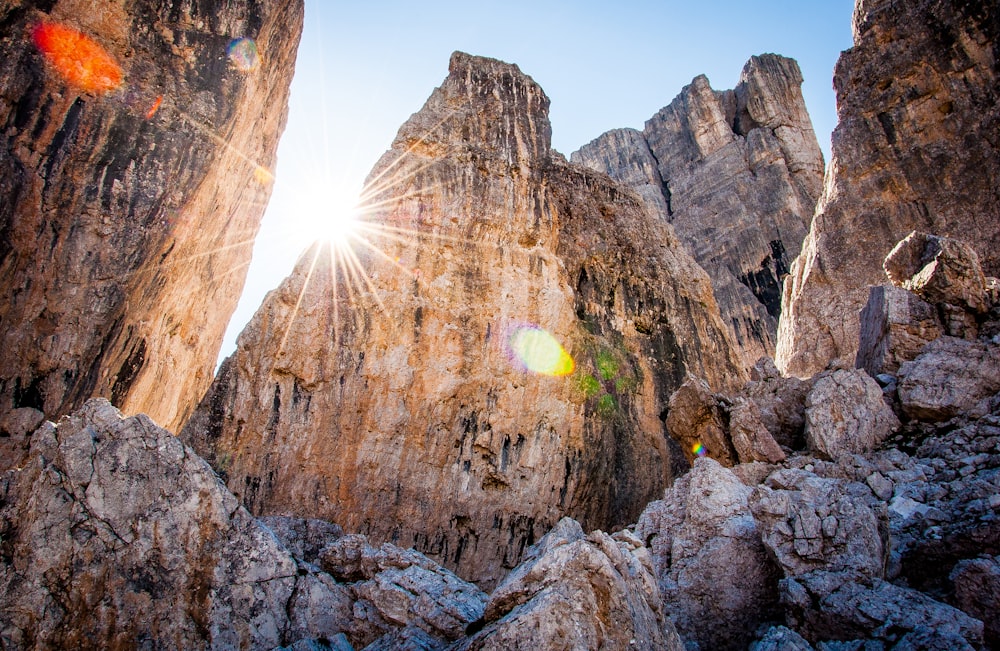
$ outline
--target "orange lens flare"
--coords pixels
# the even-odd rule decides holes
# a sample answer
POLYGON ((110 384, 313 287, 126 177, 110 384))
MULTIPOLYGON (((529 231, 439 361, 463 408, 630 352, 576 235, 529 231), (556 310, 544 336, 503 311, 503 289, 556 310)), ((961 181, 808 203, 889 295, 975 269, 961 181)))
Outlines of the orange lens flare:
POLYGON ((526 368, 535 373, 551 376, 564 376, 572 374, 575 368, 574 360, 551 334, 540 328, 531 326, 517 328, 511 335, 509 342, 512 351, 526 368))
POLYGON ((150 120, 156 113, 159 109, 161 105, 163 100, 163 96, 159 95, 151 107, 147 112, 145 116, 145 120, 150 120))
POLYGON ((123 77, 122 69, 106 50, 90 37, 73 29, 55 23, 41 23, 32 30, 33 42, 53 68, 71 85, 90 92, 101 93, 120 87, 123 77))

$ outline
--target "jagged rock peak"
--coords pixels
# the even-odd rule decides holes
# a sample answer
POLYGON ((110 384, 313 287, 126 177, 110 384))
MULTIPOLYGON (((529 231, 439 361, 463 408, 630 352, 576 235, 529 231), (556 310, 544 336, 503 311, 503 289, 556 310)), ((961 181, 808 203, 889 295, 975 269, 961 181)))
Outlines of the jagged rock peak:
POLYGON ((962 0, 923 0, 903 3, 884 0, 866 0, 857 4, 854 17, 854 47, 841 54, 835 73, 839 122, 833 134, 831 169, 808 236, 785 284, 776 362, 783 371, 806 378, 833 363, 849 364, 858 350, 858 311, 865 305, 870 285, 884 284, 881 262, 896 243, 913 230, 965 239, 973 245, 987 276, 1000 275, 1000 145, 995 136, 1000 130, 1000 9, 995 2, 969 2, 962 0))
POLYGON ((452 58, 452 71, 419 112, 411 117, 370 176, 372 247, 358 253, 365 282, 340 269, 329 248, 316 247, 263 303, 182 436, 221 471, 252 512, 321 517, 376 540, 411 545, 484 587, 495 584, 547 530, 566 514, 592 529, 626 525, 687 463, 665 432, 662 417, 669 397, 689 369, 717 388, 741 384, 742 375, 704 273, 680 246, 667 223, 645 212, 636 195, 607 177, 549 154, 548 102, 537 85, 511 65, 461 54, 452 58))
POLYGON ((411 117, 400 129, 392 147, 398 155, 403 152, 440 154, 439 147, 447 147, 450 152, 459 149, 472 153, 485 151, 500 156, 510 165, 522 168, 533 168, 549 159, 551 143, 551 128, 548 116, 549 100, 539 85, 516 65, 489 58, 456 52, 451 55, 448 78, 435 90, 422 109, 411 117))
POLYGON ((94 396, 104 396, 129 413, 143 412, 176 430, 209 384, 225 329, 241 293, 254 236, 271 191, 277 143, 287 115, 287 101, 304 13, 302 0, 235 0, 223 3, 129 0, 101 4, 61 1, 3 3, 0 9, 0 216, 0 414, 17 408, 36 408, 55 420, 94 396))
POLYGON ((802 74, 795 60, 770 53, 752 57, 744 67, 737 88, 729 91, 714 91, 705 75, 697 76, 677 97, 646 122, 643 132, 623 128, 606 133, 572 154, 572 161, 606 173, 637 191, 650 212, 671 223, 682 243, 709 274, 720 310, 740 348, 747 370, 762 356, 774 355, 778 317, 781 309, 781 284, 792 259, 798 253, 821 188, 825 165, 801 94, 802 74))

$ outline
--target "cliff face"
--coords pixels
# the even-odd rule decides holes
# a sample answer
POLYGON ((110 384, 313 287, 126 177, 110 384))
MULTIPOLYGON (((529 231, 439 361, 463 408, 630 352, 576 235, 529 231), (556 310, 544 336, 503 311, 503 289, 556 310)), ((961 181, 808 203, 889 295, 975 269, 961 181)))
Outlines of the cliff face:
POLYGON ((995 3, 932 0, 904 3, 869 0, 857 3, 854 18, 854 47, 842 55, 835 72, 839 122, 834 134, 831 168, 809 235, 784 287, 784 311, 780 325, 777 361, 784 371, 804 377, 826 367, 831 359, 853 364, 858 344, 858 314, 868 298, 868 285, 883 284, 882 261, 896 243, 914 229, 964 239, 974 244, 987 275, 1000 274, 1000 128, 1000 12, 995 3))
POLYGON ((781 284, 790 264, 799 251, 822 186, 824 162, 800 91, 802 77, 795 60, 768 54, 751 58, 744 68, 737 88, 729 91, 713 91, 704 75, 696 78, 670 104, 646 122, 643 132, 627 129, 608 132, 573 154, 572 160, 605 173, 637 190, 652 213, 671 223, 686 248, 711 277, 714 293, 723 317, 739 345, 747 369, 763 355, 773 356, 781 301, 781 284))
POLYGON ((609 527, 633 520, 646 502, 659 495, 684 455, 666 439, 663 420, 668 397, 690 370, 720 387, 738 385, 742 376, 704 274, 676 241, 668 225, 647 214, 638 198, 604 176, 568 164, 550 150, 547 97, 517 66, 455 53, 445 82, 405 125, 369 179, 367 238, 379 253, 357 241, 352 250, 317 245, 304 256, 293 274, 267 297, 182 435, 228 477, 228 484, 254 513, 297 513, 331 519, 349 530, 419 549, 485 586, 497 580, 565 513, 581 519, 587 527, 609 527))
POLYGON ((207 389, 224 329, 239 297, 259 220, 269 195, 277 139, 284 125, 288 92, 303 15, 301 0, 241 0, 220 6, 161 0, 121 0, 96 4, 64 0, 52 2, 5 3, 0 13, 0 191, 0 373, 0 412, 31 407, 57 418, 92 396, 105 396, 127 412, 145 412, 168 427, 178 428, 207 389))

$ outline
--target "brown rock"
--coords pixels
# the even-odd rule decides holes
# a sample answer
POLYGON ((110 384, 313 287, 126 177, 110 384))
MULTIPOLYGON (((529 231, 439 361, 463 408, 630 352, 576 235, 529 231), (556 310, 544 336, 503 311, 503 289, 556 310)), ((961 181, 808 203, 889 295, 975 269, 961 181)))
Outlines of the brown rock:
POLYGON ((889 279, 896 285, 913 292, 931 304, 949 304, 982 314, 987 308, 986 280, 980 267, 978 255, 970 245, 955 239, 939 237, 923 233, 913 232, 897 244, 885 259, 883 266, 889 279))
POLYGON ((208 387, 223 333, 241 291, 255 233, 268 196, 277 140, 284 125, 288 93, 303 16, 302 0, 238 0, 217 6, 189 2, 184 10, 165 0, 129 0, 100 6, 69 0, 5 3, 0 37, 0 191, 0 413, 23 406, 37 409, 56 419, 94 396, 104 396, 129 413, 144 412, 173 429, 180 426, 208 387), (31 36, 37 25, 73 28, 106 53, 108 72, 100 83, 79 76, 92 62, 49 62, 31 36), (256 69, 242 71, 226 59, 227 44, 239 37, 253 38, 260 53, 256 69))
POLYGON ((664 499, 650 504, 635 525, 636 537, 647 541, 665 605, 682 636, 706 649, 746 649, 761 623, 773 619, 778 613, 777 582, 781 575, 761 541, 761 535, 748 504, 752 489, 741 482, 734 473, 711 458, 699 458, 690 471, 665 492, 664 499))
POLYGON ((525 562, 511 573, 492 594, 486 608, 482 630, 452 648, 458 651, 472 650, 597 649, 620 650, 638 649, 682 651, 685 647, 662 606, 646 550, 637 541, 617 540, 600 531, 585 535, 576 521, 564 519, 527 554, 525 562))
POLYGON ((914 360, 925 345, 942 335, 944 331, 935 308, 910 291, 892 286, 879 285, 871 287, 868 302, 860 314, 860 340, 855 366, 864 370, 873 377, 883 373, 895 374, 903 362, 914 360))
POLYGON ((805 434, 809 449, 820 457, 834 459, 843 454, 872 451, 900 426, 899 420, 883 399, 882 391, 876 381, 860 369, 850 370, 841 369, 818 377, 806 399, 805 410, 806 423, 805 434))
POLYGON ((752 401, 759 411, 761 421, 778 444, 789 450, 800 450, 805 448, 805 400, 812 388, 812 382, 794 377, 784 377, 774 368, 768 368, 770 360, 762 364, 759 363, 753 379, 744 386, 741 393, 752 401))
POLYGON ((0 481, 0 535, 4 541, 0 562, 0 631, 5 645, 15 648, 130 648, 141 642, 155 648, 269 648, 350 630, 354 618, 349 592, 328 576, 298 564, 276 539, 243 509, 207 465, 171 434, 142 415, 125 419, 106 400, 93 400, 57 425, 45 424, 32 436, 29 460, 22 468, 7 472, 0 481))
POLYGON ((637 197, 604 176, 565 163, 549 150, 548 99, 536 84, 512 65, 455 53, 447 80, 406 124, 369 179, 371 239, 387 258, 358 245, 354 272, 332 264, 348 254, 316 245, 258 311, 183 436, 215 465, 253 513, 319 517, 382 542, 411 546, 487 588, 517 564, 525 550, 566 514, 580 519, 586 527, 608 529, 629 523, 669 483, 672 463, 685 466, 679 450, 671 451, 660 415, 688 369, 722 389, 738 386, 744 379, 716 309, 708 279, 673 237, 667 225, 647 215, 637 197))
POLYGON ((782 449, 774 439, 763 422, 760 410, 753 401, 740 397, 735 400, 729 411, 729 436, 738 455, 740 463, 764 462, 771 463, 778 463, 784 460, 786 456, 782 449))
POLYGON ((949 578, 954 584, 955 597, 954 602, 963 612, 982 621, 985 627, 985 642, 993 649, 1000 643, 1000 622, 996 616, 1000 609, 1000 563, 996 557, 984 556, 984 557, 962 561, 953 569, 949 578))
POLYGON ((898 394, 903 411, 911 418, 933 421, 947 420, 960 414, 983 415, 989 412, 988 400, 1000 391, 1000 345, 991 342, 971 341, 944 336, 927 345, 915 360, 903 364, 899 370, 898 394))
POLYGON ((986 275, 998 276, 1000 261, 1000 143, 992 136, 1000 131, 1000 77, 997 66, 1000 29, 996 7, 990 3, 934 0, 900 3, 883 0, 857 2, 854 18, 854 47, 841 55, 835 74, 839 123, 833 135, 833 154, 824 190, 809 234, 785 284, 776 360, 780 369, 804 378, 824 369, 832 359, 846 363, 855 358, 858 342, 857 316, 868 297, 868 287, 882 282, 881 262, 897 242, 915 229, 973 242, 986 275))
POLYGON ((746 369, 762 355, 774 355, 782 280, 804 237, 822 186, 824 163, 801 93, 802 74, 794 60, 770 54, 750 58, 734 91, 714 92, 705 76, 696 77, 671 104, 647 121, 644 131, 618 130, 605 134, 572 155, 572 161, 606 173, 639 191, 649 209, 672 225, 685 246, 710 275, 719 309, 738 343, 746 369))
POLYGON ((735 465, 738 461, 738 456, 729 435, 727 410, 705 381, 690 375, 677 391, 672 394, 669 401, 666 422, 667 433, 680 443, 689 462, 700 456, 708 456, 727 466, 735 465))

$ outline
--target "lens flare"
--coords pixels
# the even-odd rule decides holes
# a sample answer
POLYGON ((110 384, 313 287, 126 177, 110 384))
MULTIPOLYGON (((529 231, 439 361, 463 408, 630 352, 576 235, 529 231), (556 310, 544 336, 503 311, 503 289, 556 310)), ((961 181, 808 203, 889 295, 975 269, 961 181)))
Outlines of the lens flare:
POLYGON ((570 375, 575 370, 575 364, 573 359, 553 336, 543 329, 533 326, 526 326, 515 329, 512 333, 509 340, 510 348, 524 366, 529 370, 535 373, 556 377, 570 375))
POLYGON ((243 72, 249 72, 257 68, 260 62, 260 59, 256 43, 252 38, 243 37, 231 41, 227 48, 228 58, 232 65, 237 69, 243 72))
POLYGON ((699 457, 707 455, 707 451, 701 443, 702 442, 698 442, 693 445, 691 449, 693 454, 699 457))
POLYGON ((37 48, 56 71, 71 85, 84 90, 100 94, 114 89, 121 85, 123 77, 122 69, 106 50, 93 39, 78 31, 55 23, 40 23, 32 30, 32 39, 37 48))

